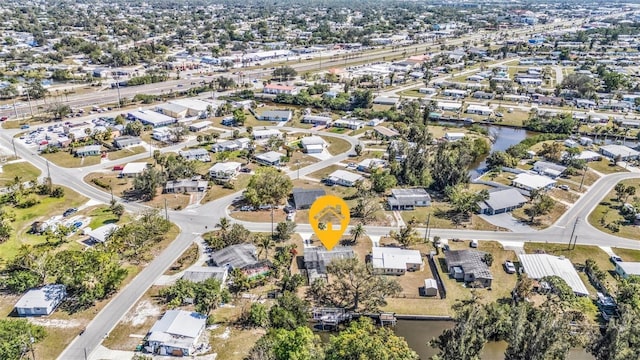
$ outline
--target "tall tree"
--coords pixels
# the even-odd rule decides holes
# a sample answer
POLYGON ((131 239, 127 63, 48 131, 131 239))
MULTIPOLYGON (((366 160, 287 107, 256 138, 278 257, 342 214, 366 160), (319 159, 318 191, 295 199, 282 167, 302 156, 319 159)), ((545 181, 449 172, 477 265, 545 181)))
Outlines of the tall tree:
POLYGON ((438 349, 438 354, 433 358, 436 360, 479 360, 481 352, 487 341, 484 329, 488 321, 486 309, 474 299, 458 303, 454 307, 456 324, 452 329, 447 329, 438 337, 431 340, 430 345, 438 349))
POLYGON ((640 310, 627 304, 622 304, 619 309, 620 316, 609 321, 603 333, 599 336, 595 337, 593 342, 589 346, 589 350, 597 360, 619 360, 636 359, 640 358, 640 323, 637 321, 640 316, 640 310))
POLYGON ((366 235, 366 230, 362 223, 359 223, 350 230, 350 235, 353 236, 353 243, 356 244, 358 239, 362 236, 366 235))

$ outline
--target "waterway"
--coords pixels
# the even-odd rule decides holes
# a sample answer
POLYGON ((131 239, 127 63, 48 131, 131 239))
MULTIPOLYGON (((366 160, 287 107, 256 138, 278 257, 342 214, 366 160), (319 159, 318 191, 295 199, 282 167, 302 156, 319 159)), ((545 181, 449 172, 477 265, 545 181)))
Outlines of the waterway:
MULTIPOLYGON (((398 336, 404 337, 410 347, 416 351, 422 360, 427 360, 438 352, 427 344, 431 339, 437 337, 446 329, 453 327, 454 323, 450 321, 407 320, 398 320, 395 331, 398 336)), ((504 352, 507 346, 507 342, 490 342, 485 345, 482 354, 482 360, 495 360, 504 359, 504 352)), ((572 349, 568 355, 566 360, 596 360, 593 356, 587 353, 582 349, 572 349)))

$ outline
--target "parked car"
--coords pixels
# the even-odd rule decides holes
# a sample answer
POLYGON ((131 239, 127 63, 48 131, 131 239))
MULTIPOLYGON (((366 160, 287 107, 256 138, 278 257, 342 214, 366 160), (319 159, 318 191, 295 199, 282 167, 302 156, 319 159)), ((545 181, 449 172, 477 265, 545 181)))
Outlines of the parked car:
POLYGON ((292 206, 288 205, 283 208, 283 209, 285 213, 289 214, 295 212, 295 210, 292 206))
POLYGON ((516 269, 515 266, 512 261, 506 260, 504 263, 505 271, 510 274, 512 274, 516 273, 516 269))
POLYGON ((31 127, 27 124, 25 124, 21 126, 20 129, 28 129, 31 127))
POLYGON ((470 243, 470 247, 475 248, 479 247, 478 246, 478 240, 474 239, 472 239, 470 243))
POLYGON ((246 173, 250 173, 251 171, 251 169, 247 167, 244 167, 240 169, 240 172, 246 173))
POLYGON ((614 264, 616 264, 618 262, 623 262, 623 261, 619 256, 615 255, 614 255, 610 257, 610 261, 614 264))
POLYGON ((570 189, 568 185, 559 185, 558 188, 562 190, 569 191, 570 189))
POLYGON ((256 209, 252 206, 245 205, 247 206, 243 206, 239 209, 242 211, 252 211, 256 209))
POLYGON ((259 208, 259 210, 269 210, 273 207, 270 205, 260 205, 259 208))
POLYGON ((66 217, 71 215, 77 212, 79 210, 76 208, 70 208, 66 210, 65 210, 63 214, 63 217, 66 217))
POLYGON ((286 219, 286 221, 293 221, 295 216, 295 213, 288 213, 286 219))

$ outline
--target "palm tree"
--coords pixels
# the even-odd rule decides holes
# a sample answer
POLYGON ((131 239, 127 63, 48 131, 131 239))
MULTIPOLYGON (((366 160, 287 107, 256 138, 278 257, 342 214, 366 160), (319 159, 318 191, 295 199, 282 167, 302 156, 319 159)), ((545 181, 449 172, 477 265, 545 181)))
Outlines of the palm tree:
POLYGON ((357 225, 350 230, 350 233, 353 237, 353 243, 356 244, 359 237, 366 235, 366 230, 363 225, 362 223, 358 223, 357 225))
POLYGON ((266 259, 267 259, 269 254, 269 250, 275 246, 275 242, 272 236, 265 234, 258 234, 254 240, 254 241, 259 249, 258 255, 258 259, 264 252, 265 258, 266 259))
POLYGON ((226 233, 229 229, 231 225, 231 224, 228 218, 224 217, 222 218, 220 218, 218 223, 215 226, 220 228, 220 231, 224 233, 226 233))

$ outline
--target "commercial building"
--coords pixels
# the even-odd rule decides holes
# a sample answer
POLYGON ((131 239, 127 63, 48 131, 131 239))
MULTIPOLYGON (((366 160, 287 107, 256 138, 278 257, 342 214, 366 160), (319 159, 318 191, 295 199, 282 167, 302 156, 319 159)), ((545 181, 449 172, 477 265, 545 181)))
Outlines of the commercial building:
POLYGON ((144 125, 149 125, 153 127, 158 127, 167 126, 173 124, 177 122, 176 118, 159 113, 154 111, 148 110, 141 110, 137 111, 134 111, 127 114, 128 120, 138 120, 144 125))

